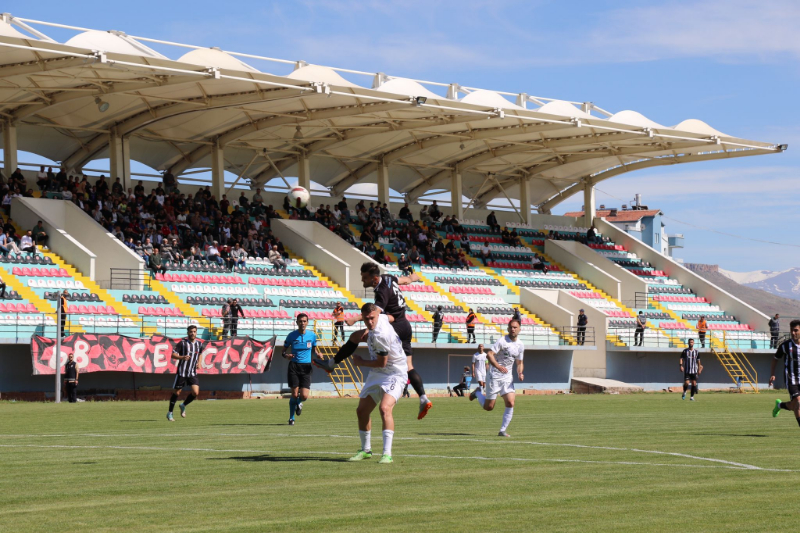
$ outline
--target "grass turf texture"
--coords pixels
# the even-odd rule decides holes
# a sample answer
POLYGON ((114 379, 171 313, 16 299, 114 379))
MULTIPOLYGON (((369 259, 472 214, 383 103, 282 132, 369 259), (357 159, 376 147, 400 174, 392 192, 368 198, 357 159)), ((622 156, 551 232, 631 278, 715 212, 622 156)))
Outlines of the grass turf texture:
POLYGON ((380 418, 373 413, 373 459, 352 464, 344 461, 360 448, 355 417, 356 400, 309 400, 294 427, 287 426, 288 401, 197 401, 187 409, 188 418, 165 421, 166 402, 113 402, 66 404, 0 403, 1 529, 7 531, 173 531, 260 531, 335 530, 358 531, 488 529, 497 531, 654 530, 748 531, 786 528, 797 516, 791 499, 800 471, 800 454, 796 452, 800 431, 792 413, 784 410, 776 420, 771 415, 774 398, 787 395, 773 393, 757 395, 701 394, 697 402, 681 401, 679 394, 518 397, 508 440, 497 437, 503 407, 487 414, 464 398, 438 398, 426 420, 416 421, 417 401, 405 399, 395 408, 396 426, 392 465, 377 465, 381 450, 380 418))

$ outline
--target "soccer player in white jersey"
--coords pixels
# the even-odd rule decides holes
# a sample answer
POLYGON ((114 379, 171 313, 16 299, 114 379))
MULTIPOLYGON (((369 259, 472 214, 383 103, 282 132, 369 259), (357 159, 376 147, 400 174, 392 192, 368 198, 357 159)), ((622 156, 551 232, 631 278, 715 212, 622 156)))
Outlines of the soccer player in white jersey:
POLYGON ((401 340, 390 323, 389 319, 374 303, 367 303, 361 308, 363 320, 368 330, 367 342, 369 351, 369 360, 358 356, 353 356, 353 363, 358 366, 371 368, 362 388, 357 413, 361 446, 361 450, 348 460, 357 461, 371 458, 371 413, 378 405, 382 421, 383 431, 383 452, 379 464, 389 464, 393 462, 391 451, 394 432, 393 408, 401 396, 407 380, 408 368, 401 340))
POLYGON ((477 399, 485 411, 493 411, 498 394, 504 399, 505 409, 500 430, 497 436, 510 437, 506 430, 513 416, 515 393, 512 370, 515 362, 518 377, 520 381, 524 380, 523 367, 524 344, 517 339, 521 328, 520 320, 511 319, 508 324, 508 334, 499 340, 485 352, 490 366, 485 388, 485 393, 479 388, 472 392, 469 397, 470 401, 477 399))
POLYGON ((479 385, 482 389, 485 387, 486 373, 486 355, 483 344, 478 344, 478 351, 473 355, 472 362, 472 371, 473 379, 479 383, 479 385))

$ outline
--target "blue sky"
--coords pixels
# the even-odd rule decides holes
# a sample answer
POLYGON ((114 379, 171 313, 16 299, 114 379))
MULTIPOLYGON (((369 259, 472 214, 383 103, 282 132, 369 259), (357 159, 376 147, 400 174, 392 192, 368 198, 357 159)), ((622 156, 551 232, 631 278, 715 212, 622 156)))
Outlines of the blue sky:
MULTIPOLYGON (((723 268, 738 271, 800 267, 800 240, 795 237, 800 218, 797 199, 800 174, 800 114, 796 101, 800 76, 800 3, 789 0, 704 0, 689 2, 486 0, 433 1, 349 0, 195 2, 56 2, 46 0, 6 7, 16 16, 144 36, 293 60, 429 80, 568 100, 591 101, 612 113, 631 108, 660 123, 670 125, 695 117, 732 136, 791 145, 784 154, 646 170, 618 177, 599 185, 598 203, 617 207, 641 192, 647 205, 664 210, 669 233, 685 233, 687 248, 675 254, 687 261, 720 264, 723 268), (709 230, 793 245, 778 246, 715 233, 709 230)), ((574 197, 553 212, 580 209, 582 198, 574 197)), ((273 65, 253 63, 259 70, 281 74, 273 65)), ((58 41, 74 34, 47 30, 58 41)), ((179 57, 181 50, 160 48, 165 55, 179 57)))

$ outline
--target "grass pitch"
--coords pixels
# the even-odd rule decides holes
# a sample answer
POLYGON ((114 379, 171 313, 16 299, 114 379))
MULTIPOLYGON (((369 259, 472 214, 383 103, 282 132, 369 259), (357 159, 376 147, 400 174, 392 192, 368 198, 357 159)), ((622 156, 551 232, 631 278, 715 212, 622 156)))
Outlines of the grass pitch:
POLYGON ((645 531, 662 530, 727 531, 784 530, 798 517, 792 497, 800 475, 800 429, 791 413, 784 411, 774 420, 770 412, 774 398, 787 395, 771 393, 758 395, 700 394, 697 402, 681 401, 678 394, 518 397, 509 440, 497 437, 503 408, 487 414, 465 398, 438 398, 426 420, 416 421, 417 398, 402 400, 395 410, 394 465, 377 465, 381 447, 380 418, 373 414, 373 461, 345 462, 359 447, 355 414, 356 400, 309 400, 294 427, 287 426, 288 401, 197 401, 188 407, 188 418, 165 421, 166 403, 124 402, 40 404, 0 402, 0 522, 2 531, 300 531, 304 530, 387 531, 487 530, 492 531, 645 531))

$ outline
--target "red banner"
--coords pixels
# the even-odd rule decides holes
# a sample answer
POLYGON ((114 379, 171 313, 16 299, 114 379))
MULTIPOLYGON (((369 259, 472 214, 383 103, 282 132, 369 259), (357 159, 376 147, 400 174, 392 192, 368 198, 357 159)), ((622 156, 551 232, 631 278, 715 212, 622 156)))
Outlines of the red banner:
MULTIPOLYGON (((176 373, 176 362, 170 358, 179 340, 160 336, 148 338, 134 338, 117 335, 76 334, 63 338, 61 346, 61 364, 63 368, 69 354, 74 354, 75 360, 81 373, 104 371, 118 371, 161 374, 176 373)), ((198 369, 198 374, 249 374, 266 372, 271 365, 275 342, 275 337, 265 342, 258 341, 248 337, 236 337, 225 340, 204 342, 198 369)), ((33 335, 31 342, 33 375, 55 374, 56 358, 56 340, 33 335)))

